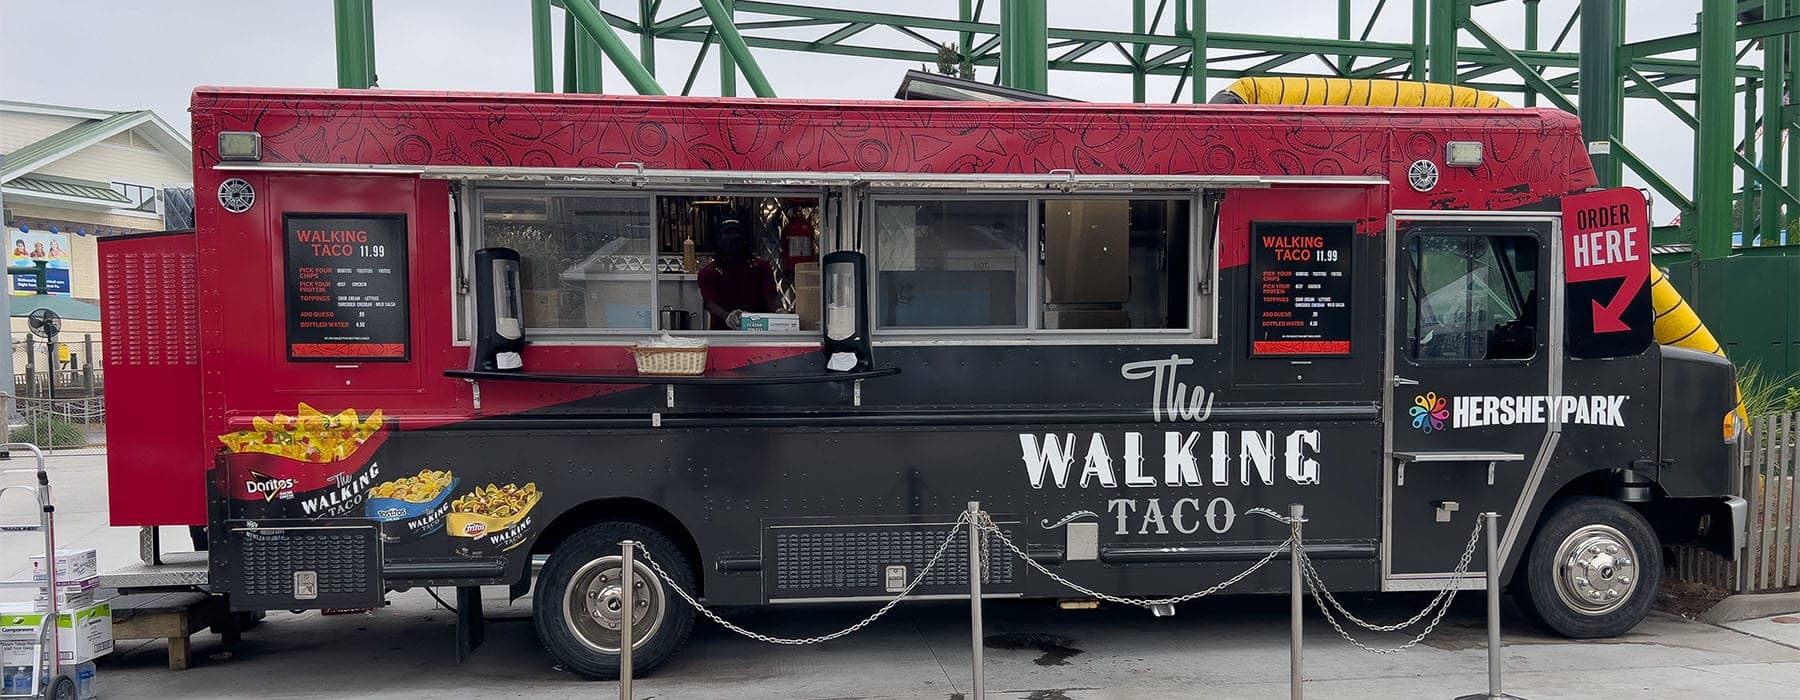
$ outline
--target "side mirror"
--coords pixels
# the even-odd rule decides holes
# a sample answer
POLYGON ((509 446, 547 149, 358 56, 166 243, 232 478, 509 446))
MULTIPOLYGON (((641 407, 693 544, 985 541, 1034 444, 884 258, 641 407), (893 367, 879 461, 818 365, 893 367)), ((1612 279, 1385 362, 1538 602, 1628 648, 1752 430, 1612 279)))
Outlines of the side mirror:
POLYGON ((836 251, 824 256, 821 266, 824 318, 821 325, 823 332, 823 349, 827 356, 827 367, 834 371, 868 370, 872 365, 868 312, 867 259, 863 253, 851 251, 836 251))
POLYGON ((475 350, 474 369, 480 371, 517 370, 522 368, 521 352, 523 345, 522 293, 520 278, 520 254, 510 248, 496 247, 475 250, 476 304, 477 332, 475 350))

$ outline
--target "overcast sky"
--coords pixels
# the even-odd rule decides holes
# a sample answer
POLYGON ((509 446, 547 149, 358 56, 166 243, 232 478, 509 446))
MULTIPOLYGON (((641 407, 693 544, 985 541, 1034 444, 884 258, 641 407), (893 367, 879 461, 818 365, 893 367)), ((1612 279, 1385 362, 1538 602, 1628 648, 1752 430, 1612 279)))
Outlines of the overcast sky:
MULTIPOLYGON (((0 0, 0 96, 9 99, 108 109, 154 109, 178 129, 186 130, 188 93, 195 85, 335 86, 333 4, 327 0, 0 0)), ((529 3, 519 0, 374 0, 377 67, 382 88, 528 90, 532 87, 529 3)), ((758 49, 758 59, 778 94, 785 97, 890 98, 907 63, 758 49)), ((1336 37, 1335 0, 1257 0, 1253 2, 1213 2, 1208 18, 1213 32, 1336 37)), ((1626 112, 1626 144, 1685 192, 1691 188, 1692 133, 1654 102, 1632 100, 1626 112)), ((1693 31, 1698 2, 1691 0, 1631 0, 1626 20, 1627 41, 1693 31)), ((1131 16, 1127 0, 1048 0, 1051 26, 1130 30, 1131 16)), ((1088 100, 1129 101, 1131 81, 1126 76, 1052 72, 1051 92, 1088 100)), ((1511 46, 1523 47, 1523 3, 1515 0, 1474 9, 1474 19, 1511 46)), ((955 18, 958 0, 813 0, 826 5, 955 18)), ((657 43, 658 80, 669 92, 678 92, 694 60, 696 44, 670 40, 657 43)), ((1370 39, 1410 41, 1410 1, 1390 0, 1370 39)), ((1578 0, 1542 0, 1540 32, 1545 49, 1555 39, 1578 0)), ((918 47, 918 41, 884 29, 871 29, 856 40, 896 47, 918 47)), ((695 83, 695 94, 717 94, 718 76, 713 51, 695 83)), ((1175 78, 1151 78, 1150 99, 1167 101, 1176 90, 1175 78)), ((635 17, 636 1, 600 0, 604 9, 635 17)), ((663 17, 698 6, 690 0, 666 0, 663 17)), ((1356 0, 1358 34, 1376 0, 1356 0)), ((628 91, 628 84, 608 65, 605 88, 628 91)), ((983 20, 997 21, 999 0, 989 0, 983 20)), ((796 37, 817 37, 820 29, 788 30, 796 37)), ((1657 207, 1655 219, 1666 222, 1673 208, 1657 207)), ((952 33, 926 33, 936 40, 955 41, 952 33)), ((993 69, 981 68, 978 77, 991 80, 993 69)), ((1578 27, 1563 48, 1574 49, 1578 27)), ((1213 80, 1208 92, 1222 88, 1224 81, 1213 80)), ((1761 62, 1754 51, 1744 60, 1761 62)), ((739 94, 751 94, 740 80, 739 94)))

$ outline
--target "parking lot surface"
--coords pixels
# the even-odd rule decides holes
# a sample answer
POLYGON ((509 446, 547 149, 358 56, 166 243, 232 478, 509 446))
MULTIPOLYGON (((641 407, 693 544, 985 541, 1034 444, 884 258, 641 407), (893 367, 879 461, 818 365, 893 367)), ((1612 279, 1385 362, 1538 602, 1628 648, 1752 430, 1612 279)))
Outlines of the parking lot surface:
MULTIPOLYGON (((195 637, 195 666, 184 672, 166 671, 163 641, 124 642, 100 665, 99 686, 103 698, 389 698, 393 699, 615 697, 614 683, 582 681, 558 669, 538 645, 529 620, 529 599, 508 603, 499 587, 487 591, 487 643, 463 664, 453 658, 453 616, 420 590, 390 595, 390 606, 367 614, 273 613, 230 651, 208 632, 195 637)), ((985 672, 990 698, 1278 698, 1288 696, 1287 602, 1279 597, 1224 597, 1187 604, 1173 618, 1155 618, 1135 608, 1061 612, 1048 602, 990 601, 986 607, 985 672)), ((779 647, 751 641, 701 620, 687 649, 669 665, 635 684, 638 698, 960 698, 970 692, 970 647, 967 606, 954 602, 908 603, 860 633, 821 646, 779 647)), ((1508 611, 1504 654, 1507 690, 1525 698, 1784 698, 1800 685, 1800 625, 1769 619, 1715 626, 1657 613, 1626 637, 1578 642, 1537 633, 1508 611)), ((1309 604, 1305 639, 1306 692, 1316 698, 1446 698, 1486 690, 1482 597, 1466 593, 1436 632, 1419 646, 1394 655, 1373 655, 1345 644, 1309 604)), ((52 457, 64 545, 100 547, 102 567, 122 565, 135 557, 135 529, 106 527, 104 473, 99 455, 52 457)), ((732 620, 759 632, 805 637, 842 628, 871 611, 870 605, 729 610, 732 620)), ((1415 596, 1348 596, 1344 601, 1373 622, 1404 619, 1425 601, 1415 596)), ((26 534, 0 533, 0 574, 20 575, 25 551, 37 546, 26 534)), ((1379 635, 1368 642, 1390 647, 1406 640, 1402 635, 1379 635)))

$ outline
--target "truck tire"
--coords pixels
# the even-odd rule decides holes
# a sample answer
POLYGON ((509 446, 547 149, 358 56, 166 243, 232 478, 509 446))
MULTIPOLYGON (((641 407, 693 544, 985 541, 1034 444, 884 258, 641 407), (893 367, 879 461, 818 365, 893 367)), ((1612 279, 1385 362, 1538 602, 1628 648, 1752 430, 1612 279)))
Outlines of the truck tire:
POLYGON ((566 668, 589 680, 615 680, 619 677, 620 621, 618 586, 622 582, 620 542, 628 538, 641 543, 634 594, 633 676, 649 674, 671 658, 685 645, 696 617, 693 608, 667 588, 641 556, 650 555, 685 591, 695 592, 693 570, 681 549, 656 529, 636 522, 612 521, 592 525, 573 534, 552 552, 537 582, 533 603, 534 623, 542 645, 566 668))
POLYGON ((1523 585, 1516 597, 1528 616, 1546 629, 1569 638, 1582 639, 1618 636, 1632 629, 1649 613, 1659 586, 1662 571, 1661 546, 1648 521, 1633 508, 1612 499, 1580 495, 1551 503, 1522 565, 1523 585))

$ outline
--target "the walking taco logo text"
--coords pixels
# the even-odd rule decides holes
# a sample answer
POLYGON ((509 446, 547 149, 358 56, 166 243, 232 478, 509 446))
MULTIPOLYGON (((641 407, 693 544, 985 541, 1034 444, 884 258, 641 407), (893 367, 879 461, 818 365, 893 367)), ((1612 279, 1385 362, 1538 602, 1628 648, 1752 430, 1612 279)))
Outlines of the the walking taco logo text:
POLYGON ((1415 395, 1408 412, 1412 427, 1426 433, 1448 429, 1487 426, 1557 423, 1561 424, 1624 427, 1622 407, 1627 397, 1622 395, 1545 396, 1541 395, 1445 397, 1433 392, 1415 395))

